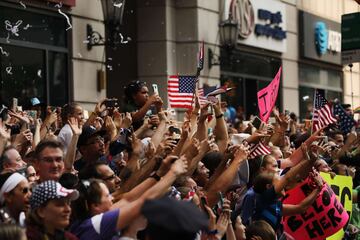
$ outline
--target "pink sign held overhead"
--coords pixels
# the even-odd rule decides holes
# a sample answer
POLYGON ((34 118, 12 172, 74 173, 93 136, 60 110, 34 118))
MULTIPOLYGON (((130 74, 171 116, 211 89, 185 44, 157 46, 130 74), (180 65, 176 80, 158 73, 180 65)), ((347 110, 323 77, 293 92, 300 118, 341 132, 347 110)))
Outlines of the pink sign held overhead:
MULTIPOLYGON (((284 231, 295 239, 301 239, 322 240, 332 235, 337 232, 345 226, 349 218, 349 216, 346 210, 336 196, 332 189, 325 183, 323 187, 314 203, 304 213, 297 215, 283 217, 284 231)), ((283 204, 299 204, 312 190, 309 186, 307 181, 305 181, 286 193, 286 195, 283 200, 283 204)))
POLYGON ((257 93, 258 101, 259 112, 259 116, 262 121, 267 123, 273 108, 275 105, 278 94, 278 89, 279 89, 281 73, 282 67, 280 67, 275 77, 270 84, 266 87, 262 89, 257 93))

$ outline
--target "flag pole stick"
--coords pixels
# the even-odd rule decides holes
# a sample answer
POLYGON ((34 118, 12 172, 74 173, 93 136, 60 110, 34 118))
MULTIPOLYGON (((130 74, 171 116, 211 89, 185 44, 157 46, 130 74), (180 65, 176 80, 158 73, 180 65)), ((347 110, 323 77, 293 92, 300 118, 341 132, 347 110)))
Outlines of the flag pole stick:
POLYGON ((310 135, 312 135, 313 131, 314 123, 313 119, 315 110, 315 106, 316 96, 317 89, 315 89, 313 99, 313 109, 311 123, 311 130, 310 135))
POLYGON ((354 109, 354 105, 353 101, 354 95, 353 86, 352 71, 353 64, 351 62, 348 66, 350 67, 350 73, 351 89, 351 108, 354 109))

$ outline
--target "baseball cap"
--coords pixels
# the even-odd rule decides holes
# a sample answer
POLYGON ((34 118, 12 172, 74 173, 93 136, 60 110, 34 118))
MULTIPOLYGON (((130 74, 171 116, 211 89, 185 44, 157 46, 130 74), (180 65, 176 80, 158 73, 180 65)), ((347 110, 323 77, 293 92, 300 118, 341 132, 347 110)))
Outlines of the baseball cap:
POLYGON ((42 206, 50 200, 64 198, 69 197, 71 201, 75 200, 79 197, 79 193, 77 190, 69 189, 64 188, 61 184, 55 181, 51 180, 42 183, 36 186, 33 190, 30 200, 31 209, 35 209, 42 206))
POLYGON ((185 201, 180 201, 172 199, 167 197, 163 197, 163 198, 155 200, 150 200, 145 202, 142 210, 142 214, 147 218, 149 225, 157 227, 158 229, 162 229, 162 233, 168 232, 180 234, 192 234, 197 232, 200 230, 206 230, 208 226, 208 220, 205 214, 198 209, 193 203, 185 201))
POLYGON ((91 126, 87 126, 83 127, 81 135, 79 137, 77 145, 78 147, 81 146, 85 145, 88 139, 94 136, 100 135, 98 136, 104 136, 106 134, 106 130, 101 130, 97 131, 95 127, 90 125, 91 126))

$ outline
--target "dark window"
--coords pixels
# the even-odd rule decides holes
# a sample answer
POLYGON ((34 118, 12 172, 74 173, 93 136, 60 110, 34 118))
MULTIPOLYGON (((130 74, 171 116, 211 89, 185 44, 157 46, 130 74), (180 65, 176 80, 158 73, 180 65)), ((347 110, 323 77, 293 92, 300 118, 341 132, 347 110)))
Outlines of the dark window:
POLYGON ((312 116, 314 96, 315 89, 319 89, 324 90, 325 96, 328 101, 332 101, 335 99, 339 99, 341 102, 343 98, 342 93, 342 72, 321 68, 320 67, 301 64, 299 67, 299 93, 300 115, 300 119, 302 120, 311 118, 312 116))
MULTIPOLYGON (((236 50, 230 56, 226 50, 221 50, 221 83, 226 84, 230 87, 234 87, 235 89, 222 96, 230 105, 236 108, 243 108, 247 119, 252 115, 258 115, 257 92, 269 84, 276 74, 281 64, 281 59, 243 52, 236 50)), ((276 106, 281 109, 281 88, 280 86, 277 99, 276 106)))
POLYGON ((19 5, 15 5, 0 3, 0 22, 5 24, 5 21, 12 26, 18 25, 18 36, 5 29, 0 32, 0 47, 10 55, 0 54, 1 78, 1 100, 8 104, 14 96, 20 100, 18 104, 25 107, 29 106, 29 99, 36 96, 42 102, 52 105, 62 105, 68 101, 68 88, 69 84, 68 63, 69 65, 67 42, 68 36, 66 19, 61 15, 56 12, 46 11, 35 9, 28 6, 25 10, 19 5))

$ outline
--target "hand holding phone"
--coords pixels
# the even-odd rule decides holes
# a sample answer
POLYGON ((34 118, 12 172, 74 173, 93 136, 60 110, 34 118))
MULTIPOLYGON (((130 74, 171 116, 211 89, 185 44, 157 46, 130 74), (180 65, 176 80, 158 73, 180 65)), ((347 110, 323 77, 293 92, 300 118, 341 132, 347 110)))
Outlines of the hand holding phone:
POLYGON ((255 116, 251 123, 252 123, 253 126, 257 129, 259 129, 261 125, 262 121, 261 120, 258 116, 255 116))

